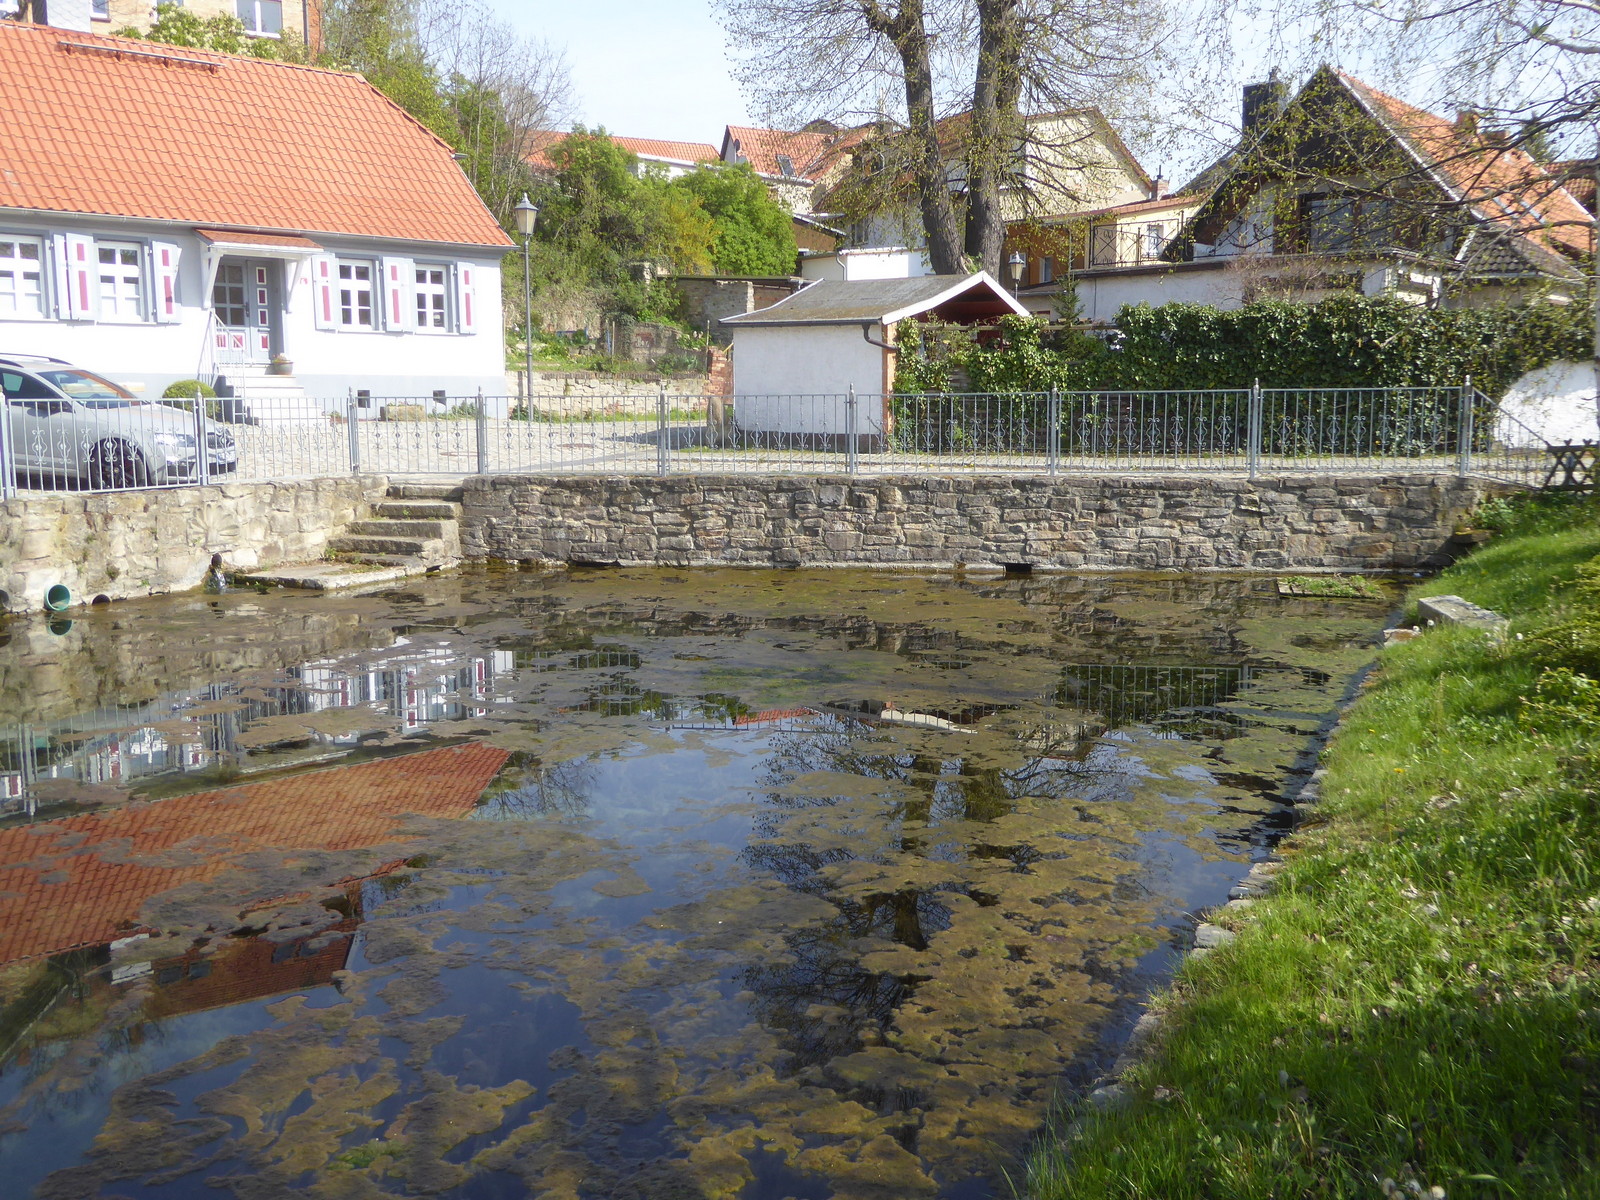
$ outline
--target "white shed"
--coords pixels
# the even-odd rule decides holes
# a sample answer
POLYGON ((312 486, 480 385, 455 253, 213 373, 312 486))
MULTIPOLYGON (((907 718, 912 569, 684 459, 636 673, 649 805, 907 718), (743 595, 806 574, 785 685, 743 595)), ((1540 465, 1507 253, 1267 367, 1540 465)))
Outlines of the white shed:
POLYGON ((857 404, 854 429, 865 447, 880 440, 886 430, 887 396, 892 390, 897 325, 905 320, 926 319, 977 325, 1010 314, 1028 316, 1027 310, 986 271, 963 277, 949 275, 848 281, 819 280, 770 307, 722 319, 732 336, 734 423, 742 437, 800 436, 809 443, 832 444, 850 431, 848 399, 853 389, 857 404))

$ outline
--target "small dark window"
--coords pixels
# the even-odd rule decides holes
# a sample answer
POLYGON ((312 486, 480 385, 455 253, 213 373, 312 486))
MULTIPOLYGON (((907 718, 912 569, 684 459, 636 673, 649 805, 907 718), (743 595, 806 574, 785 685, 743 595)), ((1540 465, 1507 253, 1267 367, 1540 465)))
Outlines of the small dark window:
POLYGON ((778 168, 781 174, 787 178, 795 176, 793 161, 790 155, 780 154, 776 156, 778 168))

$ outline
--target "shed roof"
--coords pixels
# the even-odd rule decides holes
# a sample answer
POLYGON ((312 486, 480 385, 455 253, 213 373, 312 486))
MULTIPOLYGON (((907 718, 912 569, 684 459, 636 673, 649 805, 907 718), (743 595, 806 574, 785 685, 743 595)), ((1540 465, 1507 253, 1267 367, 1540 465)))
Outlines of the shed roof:
POLYGON ((0 208, 158 220, 190 225, 300 234, 329 234, 501 248, 512 244, 440 140, 357 74, 0 21, 0 78, 8 81, 6 115, 0 126, 0 208))
POLYGON ((847 281, 820 280, 770 307, 722 319, 722 324, 733 326, 778 326, 887 324, 944 308, 952 318, 974 320, 1011 314, 1027 316, 1029 312, 985 271, 968 276, 936 275, 909 278, 847 281))

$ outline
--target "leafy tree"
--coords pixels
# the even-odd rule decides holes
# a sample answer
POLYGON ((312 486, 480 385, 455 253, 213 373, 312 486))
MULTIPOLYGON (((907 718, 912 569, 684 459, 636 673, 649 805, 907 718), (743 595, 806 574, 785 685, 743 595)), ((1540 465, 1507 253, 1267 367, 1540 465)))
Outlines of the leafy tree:
POLYGON ((131 26, 117 31, 116 36, 147 40, 169 45, 270 59, 303 62, 306 58, 304 45, 290 34, 277 39, 248 37, 242 20, 235 16, 223 14, 203 18, 176 3, 163 3, 156 6, 155 19, 145 33, 131 26))
POLYGON ((787 275, 794 271, 797 252, 791 215, 773 199, 770 192, 748 164, 705 166, 675 181, 673 186, 696 198, 714 224, 713 264, 723 274, 756 276, 787 275))

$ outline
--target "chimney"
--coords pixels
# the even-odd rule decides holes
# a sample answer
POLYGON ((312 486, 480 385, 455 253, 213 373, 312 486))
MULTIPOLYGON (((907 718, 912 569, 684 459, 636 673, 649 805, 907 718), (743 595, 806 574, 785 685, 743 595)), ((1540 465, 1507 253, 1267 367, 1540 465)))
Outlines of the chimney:
POLYGON ((1454 124, 1457 134, 1464 139, 1469 140, 1475 139, 1477 135, 1479 117, 1477 113, 1471 110, 1458 110, 1454 124))
POLYGON ((1261 131, 1281 114, 1289 100, 1289 86, 1279 78, 1278 71, 1274 67, 1267 81, 1245 85, 1243 89, 1242 120, 1242 135, 1247 138, 1261 131))
POLYGON ((1172 182, 1158 175, 1152 179, 1148 198, 1153 201, 1162 199, 1167 194, 1172 182))

